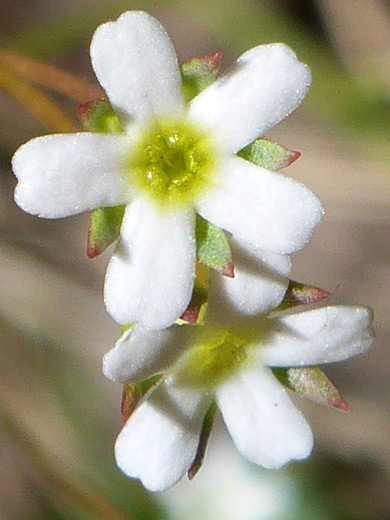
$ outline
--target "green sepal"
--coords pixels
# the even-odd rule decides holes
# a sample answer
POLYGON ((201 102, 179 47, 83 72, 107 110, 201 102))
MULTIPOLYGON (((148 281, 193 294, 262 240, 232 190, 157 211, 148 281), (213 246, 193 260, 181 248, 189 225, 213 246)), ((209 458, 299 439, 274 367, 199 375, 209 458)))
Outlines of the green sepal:
POLYGON ((87 102, 79 105, 78 110, 79 119, 86 130, 97 133, 123 133, 124 131, 118 117, 114 111, 109 101, 102 99, 87 102))
POLYGON ((199 58, 195 58, 181 66, 181 71, 184 97, 186 102, 190 101, 211 84, 215 81, 219 70, 219 66, 222 55, 219 51, 213 55, 207 55, 199 58))
POLYGON ((122 400, 121 405, 121 409, 122 423, 125 424, 132 414, 142 399, 151 391, 157 386, 162 376, 160 375, 155 375, 141 382, 137 383, 128 383, 123 386, 122 400))
POLYGON ((87 239, 87 254, 88 258, 94 258, 101 254, 110 244, 118 238, 123 220, 125 209, 125 205, 101 208, 95 210, 90 214, 87 239))
POLYGON ((258 139, 236 154, 244 159, 249 161, 256 165, 264 168, 270 171, 276 171, 289 166, 301 156, 300 152, 290 150, 272 141, 264 139, 258 139))
POLYGON ((314 286, 306 285, 302 283, 290 280, 289 285, 283 300, 276 310, 279 311, 285 310, 300 305, 306 305, 316 303, 328 298, 331 296, 331 292, 322 289, 314 286))
POLYGON ((196 231, 197 253, 197 260, 208 267, 230 278, 234 278, 234 267, 231 249, 226 234, 222 229, 215 226, 197 214, 196 231))
POLYGON ((202 320, 206 311, 208 300, 208 290, 197 280, 195 280, 193 290, 192 296, 189 304, 187 308, 177 322, 178 324, 182 324, 184 322, 193 325, 199 324, 202 320))
POLYGON ((272 368, 273 373, 282 384, 302 397, 307 398, 319 404, 324 405, 344 411, 349 411, 349 407, 338 390, 321 369, 317 367, 299 367, 286 369, 278 368, 272 368))
POLYGON ((217 407, 214 400, 209 407, 204 418, 198 444, 196 455, 194 460, 192 464, 187 473, 189 480, 192 480, 196 475, 200 469, 203 463, 208 442, 210 436, 217 407))

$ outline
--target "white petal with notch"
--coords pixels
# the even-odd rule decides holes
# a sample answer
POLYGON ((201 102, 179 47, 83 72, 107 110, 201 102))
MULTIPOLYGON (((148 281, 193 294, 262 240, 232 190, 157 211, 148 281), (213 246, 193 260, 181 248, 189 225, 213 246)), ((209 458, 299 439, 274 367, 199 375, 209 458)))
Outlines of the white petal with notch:
POLYGON ((340 361, 364 352, 373 344, 373 332, 371 326, 373 317, 372 312, 369 308, 361 306, 331 306, 276 318, 270 320, 271 330, 264 345, 259 345, 259 358, 269 366, 299 366, 312 365, 340 361))
POLYGON ((206 219, 218 226, 230 232, 240 240, 248 242, 256 248, 280 254, 289 254, 304 247, 309 240, 323 213, 321 204, 317 197, 303 185, 281 174, 270 172, 238 157, 232 157, 221 160, 219 174, 215 182, 215 186, 200 197, 196 204, 198 212, 206 219))
POLYGON ((156 492, 163 491, 175 485, 184 475, 191 465, 195 457, 203 419, 208 403, 201 393, 191 390, 181 390, 173 386, 168 386, 162 383, 152 394, 133 414, 124 427, 117 440, 115 449, 117 464, 124 473, 130 477, 140 479, 144 486, 151 491, 156 492))
POLYGON ((129 186, 126 177, 124 163, 128 144, 123 136, 119 136, 85 133, 77 134, 56 134, 36 138, 21 146, 16 152, 12 161, 13 170, 19 182, 15 192, 15 201, 26 212, 45 218, 61 218, 92 210, 99 207, 119 205, 130 200, 129 186))
POLYGON ((144 122, 151 118, 158 118, 164 116, 171 117, 182 111, 184 106, 181 77, 175 51, 171 40, 159 21, 142 11, 132 11, 124 13, 117 21, 103 24, 96 31, 91 42, 91 58, 93 67, 97 77, 125 128, 133 121, 144 122))
POLYGON ((195 215, 192 209, 161 209, 145 199, 138 198, 127 207, 118 244, 108 267, 105 285, 105 301, 108 311, 117 322, 124 325, 138 323, 145 329, 158 329, 167 327, 177 320, 185 310, 191 298, 195 271, 196 248, 195 243, 195 215))
POLYGON ((304 459, 310 455, 313 444, 313 438, 310 426, 291 401, 286 391, 273 376, 271 370, 265 367, 260 367, 250 371, 245 371, 224 383, 217 391, 217 401, 228 429, 240 453, 249 460, 270 469, 278 469, 290 461, 304 459))
POLYGON ((185 327, 181 327, 175 326, 168 329, 160 330, 145 330, 138 326, 135 326, 125 332, 117 342, 114 348, 109 351, 103 358, 103 373, 110 380, 123 383, 141 381, 148 378, 153 375, 163 372, 171 366, 185 347, 185 327))
POLYGON ((231 237, 230 244, 232 249, 234 265, 234 278, 229 278, 225 276, 218 276, 211 272, 212 278, 209 297, 209 305, 218 305, 221 314, 233 319, 235 314, 240 313, 246 315, 264 314, 276 308, 282 300, 288 286, 291 267, 291 261, 288 256, 271 253, 261 250, 245 242, 231 237))
POLYGON ((299 62, 294 52, 288 47, 282 44, 272 44, 255 47, 243 54, 223 76, 197 96, 190 105, 189 116, 203 127, 212 131, 215 135, 219 149, 231 153, 235 153, 258 138, 285 118, 299 106, 309 90, 311 83, 310 68, 299 62))

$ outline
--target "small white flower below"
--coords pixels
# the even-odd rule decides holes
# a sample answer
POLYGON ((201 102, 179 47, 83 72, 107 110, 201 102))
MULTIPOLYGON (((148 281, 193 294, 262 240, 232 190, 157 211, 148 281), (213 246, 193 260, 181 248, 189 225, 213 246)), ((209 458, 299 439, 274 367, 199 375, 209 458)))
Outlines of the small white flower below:
POLYGON ((236 321, 229 330, 221 329, 216 319, 209 319, 204 327, 174 326, 163 333, 145 331, 138 327, 125 333, 114 348, 104 358, 104 373, 109 379, 122 382, 139 381, 154 374, 165 374, 161 383, 130 417, 117 440, 116 453, 118 465, 128 476, 140 479, 147 488, 153 491, 163 491, 178 482, 190 467, 197 450, 197 441, 207 407, 215 399, 230 433, 238 449, 248 460, 268 468, 280 468, 290 461, 304 459, 310 455, 314 443, 309 425, 291 401, 286 390, 272 374, 271 367, 282 367, 314 365, 342 360, 365 351, 372 345, 372 313, 369 308, 358 306, 334 306, 274 317, 260 317, 236 321))

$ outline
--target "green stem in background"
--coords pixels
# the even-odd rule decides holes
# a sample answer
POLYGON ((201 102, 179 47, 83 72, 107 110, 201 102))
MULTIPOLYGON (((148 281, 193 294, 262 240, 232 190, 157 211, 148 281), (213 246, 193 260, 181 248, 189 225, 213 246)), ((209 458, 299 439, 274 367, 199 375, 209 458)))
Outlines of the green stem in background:
POLYGON ((68 504, 74 507, 79 508, 93 517, 103 520, 133 520, 135 519, 117 509, 115 505, 99 494, 87 488, 79 483, 75 483, 63 473, 61 475, 57 470, 58 465, 49 461, 49 457, 14 416, 7 408, 4 404, 0 402, 0 421, 6 432, 12 440, 24 454, 35 466, 50 490, 68 504))
POLYGON ((76 132, 80 130, 78 124, 70 118, 51 100, 46 95, 36 88, 28 83, 20 76, 11 70, 7 64, 2 60, 0 55, 0 88, 2 89, 13 98, 47 128, 55 132, 65 133, 70 132, 76 132))
POLYGON ((51 89, 57 92, 65 95, 78 103, 81 103, 92 100, 105 97, 104 91, 97 85, 92 85, 87 81, 69 73, 61 70, 52 65, 42 63, 20 55, 14 52, 0 49, 0 63, 7 66, 15 72, 19 74, 25 79, 51 89))

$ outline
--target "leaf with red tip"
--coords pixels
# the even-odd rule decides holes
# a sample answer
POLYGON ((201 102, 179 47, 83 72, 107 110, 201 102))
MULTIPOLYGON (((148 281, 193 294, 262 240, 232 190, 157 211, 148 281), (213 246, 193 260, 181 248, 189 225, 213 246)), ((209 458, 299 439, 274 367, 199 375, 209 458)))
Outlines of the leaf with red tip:
POLYGON ((79 104, 78 113, 80 121, 85 129, 92 132, 101 133, 123 133, 123 129, 117 116, 108 100, 100 99, 79 104))
POLYGON ((132 414, 142 399, 152 390, 156 387, 160 380, 162 376, 161 375, 157 375, 139 383, 128 383, 123 386, 121 408, 122 424, 125 424, 132 414))
POLYGON ((220 228, 212 224, 198 215, 197 217, 196 230, 197 252, 197 260, 201 263, 223 275, 234 278, 234 266, 231 249, 225 232, 220 228))
POLYGON ((200 469, 203 464, 205 454, 208 442, 211 432, 216 411, 216 403, 212 402, 206 413, 203 423, 196 454, 195 458, 192 464, 187 473, 189 480, 192 480, 196 475, 200 469))
POLYGON ((196 280, 195 280, 192 297, 190 302, 186 310, 179 319, 179 323, 183 321, 192 325, 196 325, 200 320, 202 316, 202 311, 207 304, 208 300, 208 291, 196 280))
POLYGON ((273 373, 283 385, 292 390, 302 397, 312 400, 319 404, 324 405, 344 411, 349 411, 348 405, 342 397, 339 391, 320 368, 316 367, 298 367, 300 368, 278 369, 272 369, 273 373))
POLYGON ((118 238, 123 220, 125 209, 125 205, 96 209, 90 215, 87 240, 87 254, 88 258, 94 258, 101 254, 110 244, 118 238))
POLYGON ((317 287, 308 285, 290 280, 289 285, 282 302, 277 309, 279 311, 288 309, 300 305, 306 305, 316 303, 328 298, 331 296, 331 292, 322 289, 317 287))
POLYGON ((199 94, 203 90, 215 81, 219 70, 220 62, 223 53, 218 52, 212 55, 207 55, 197 58, 192 59, 191 61, 182 65, 181 70, 183 85, 183 91, 186 102, 188 102, 199 94))
POLYGON ((276 171, 289 166, 301 156, 300 152, 290 150, 272 141, 264 139, 258 139, 237 154, 243 158, 253 163, 270 171, 276 171))

